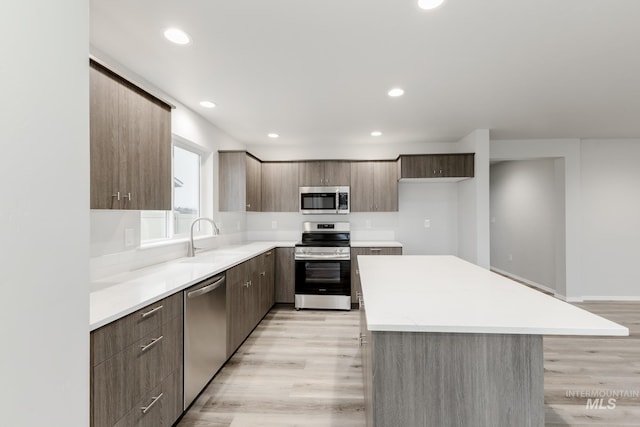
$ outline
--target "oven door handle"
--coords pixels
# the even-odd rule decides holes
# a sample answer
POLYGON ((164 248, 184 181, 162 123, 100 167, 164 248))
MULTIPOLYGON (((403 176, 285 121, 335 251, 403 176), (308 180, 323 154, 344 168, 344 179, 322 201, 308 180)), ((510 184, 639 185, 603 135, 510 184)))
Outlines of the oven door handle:
POLYGON ((299 255, 295 255, 295 260, 350 260, 350 255, 348 254, 336 256, 337 255, 305 255, 301 254, 299 255))

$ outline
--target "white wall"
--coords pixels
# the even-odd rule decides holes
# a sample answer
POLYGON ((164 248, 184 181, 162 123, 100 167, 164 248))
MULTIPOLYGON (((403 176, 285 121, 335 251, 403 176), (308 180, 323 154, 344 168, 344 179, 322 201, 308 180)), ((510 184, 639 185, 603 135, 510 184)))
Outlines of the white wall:
POLYGON ((456 183, 400 182, 399 187, 399 212, 362 212, 345 215, 302 215, 298 213, 247 213, 247 240, 278 240, 299 241, 303 221, 347 221, 351 224, 352 240, 368 241, 385 240, 396 240, 403 243, 403 254, 457 254, 457 206, 458 196, 456 183), (431 227, 427 229, 424 225, 424 219, 430 219, 431 227))
MULTIPOLYGON (((640 299, 640 276, 636 267, 639 253, 637 244, 640 233, 637 219, 640 212, 640 203, 637 190, 640 186, 640 174, 637 164, 640 157, 640 139, 589 140, 566 139, 562 140, 537 140, 491 141, 491 160, 506 160, 540 158, 560 158, 564 163, 564 210, 566 269, 565 273, 566 285, 565 294, 568 300, 640 299)), ((558 269, 556 278, 564 274, 558 269)), ((562 290, 558 285, 558 292, 562 294, 562 290)))
POLYGON ((489 216, 489 130, 476 130, 464 138, 459 143, 459 152, 475 152, 475 173, 473 179, 465 180, 458 183, 458 256, 466 260, 488 269, 490 265, 490 239, 489 216))
POLYGON ((403 254, 409 255, 426 254, 430 255, 449 254, 458 254, 458 183, 415 183, 409 182, 399 182, 399 199, 398 226, 395 234, 398 240, 403 243, 403 254), (430 224, 429 228, 425 228, 424 224, 425 220, 429 220, 430 224))
MULTIPOLYGON (((556 167, 564 170, 564 188, 556 190, 562 194, 556 194, 557 198, 564 198, 564 205, 560 209, 564 208, 564 223, 557 226, 560 230, 564 225, 565 264, 556 269, 556 292, 560 295, 564 295, 569 300, 582 300, 581 280, 582 274, 580 258, 581 236, 581 178, 580 139, 550 139, 548 140, 513 140, 491 141, 490 147, 491 151, 490 157, 492 161, 505 160, 517 160, 543 158, 556 158, 556 167)), ((556 251, 562 251, 562 240, 556 246, 556 251)), ((561 259, 562 253, 556 255, 556 259, 561 259)))
POLYGON ((581 145, 582 181, 581 209, 582 213, 581 244, 582 282, 581 291, 584 299, 640 299, 640 270, 638 266, 640 258, 640 140, 583 140, 581 145))
MULTIPOLYGON (((556 253, 557 235, 563 235, 563 231, 556 228, 563 225, 557 219, 561 213, 564 218, 564 210, 556 206, 558 193, 556 187, 564 187, 564 173, 560 177, 560 183, 556 178, 556 159, 537 159, 521 161, 506 161, 491 166, 490 194, 491 212, 491 264, 492 268, 552 291, 556 292, 556 253)), ((564 253, 558 262, 564 265, 564 253)))
POLYGON ((8 0, 3 2, 0 18, 0 76, 2 131, 0 226, 2 237, 0 245, 0 289, 0 337, 2 344, 0 355, 0 424, 10 426, 85 427, 89 422, 89 334, 88 329, 89 187, 88 2, 81 0, 63 0, 52 2, 29 0, 8 0))

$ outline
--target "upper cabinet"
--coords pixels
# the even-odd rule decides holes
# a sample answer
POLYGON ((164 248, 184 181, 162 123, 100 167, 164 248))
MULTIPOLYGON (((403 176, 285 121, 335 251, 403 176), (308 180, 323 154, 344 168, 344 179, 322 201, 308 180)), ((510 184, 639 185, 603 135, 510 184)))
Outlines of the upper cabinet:
POLYGON ((396 161, 357 161, 351 163, 351 187, 350 191, 351 203, 350 208, 351 212, 379 212, 398 211, 398 166, 396 161))
POLYGON ((260 161, 253 156, 243 151, 239 152, 219 152, 219 211, 262 211, 262 165, 260 161))
POLYGON ((90 66, 90 151, 91 209, 171 210, 171 107, 118 76, 92 60, 90 66))
POLYGON ((299 164, 296 162, 264 162, 262 165, 262 212, 295 212, 299 211, 298 192, 298 168, 299 164))
POLYGON ((474 153, 454 154, 405 155, 400 155, 400 179, 411 178, 469 178, 474 176, 474 153))
POLYGON ((304 161, 298 163, 299 171, 299 176, 298 180, 299 186, 350 186, 351 167, 349 161, 329 161, 304 161))

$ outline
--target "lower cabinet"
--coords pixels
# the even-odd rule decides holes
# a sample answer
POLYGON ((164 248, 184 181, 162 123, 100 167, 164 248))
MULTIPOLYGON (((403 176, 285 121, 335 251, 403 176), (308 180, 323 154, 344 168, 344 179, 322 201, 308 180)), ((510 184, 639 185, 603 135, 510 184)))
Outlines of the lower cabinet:
POLYGON ((351 303, 354 304, 359 303, 358 296, 361 292, 361 287, 357 257, 359 255, 402 255, 402 247, 351 247, 351 303))
MULTIPOLYGON (((121 427, 136 426, 165 427, 172 426, 183 412, 183 319, 184 313, 183 292, 177 293, 91 332, 91 349, 90 354, 91 376, 90 394, 92 427, 121 427)), ((275 285, 276 249, 263 253, 226 271, 227 291, 227 358, 232 355, 275 303, 275 285)))
POLYGON ((242 263, 226 271, 227 289, 227 357, 231 356, 274 304, 275 291, 274 286, 274 274, 275 262, 274 251, 271 250, 242 263))
POLYGON ((275 288, 275 303, 294 303, 295 295, 295 272, 294 249, 293 247, 276 248, 275 288))
POLYGON ((113 426, 171 426, 182 413, 182 387, 183 327, 182 298, 180 293, 167 298, 101 328, 91 333, 91 356, 92 360, 91 381, 91 423, 92 427, 113 426))

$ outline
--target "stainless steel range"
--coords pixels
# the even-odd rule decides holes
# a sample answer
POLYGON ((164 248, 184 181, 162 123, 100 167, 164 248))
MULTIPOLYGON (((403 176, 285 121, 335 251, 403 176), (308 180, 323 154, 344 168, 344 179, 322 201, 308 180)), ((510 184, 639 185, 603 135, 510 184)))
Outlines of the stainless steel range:
POLYGON ((350 224, 346 222, 305 222, 303 226, 302 241, 295 246, 295 308, 299 310, 303 308, 351 310, 351 291, 350 274, 351 270, 350 251, 350 224))

